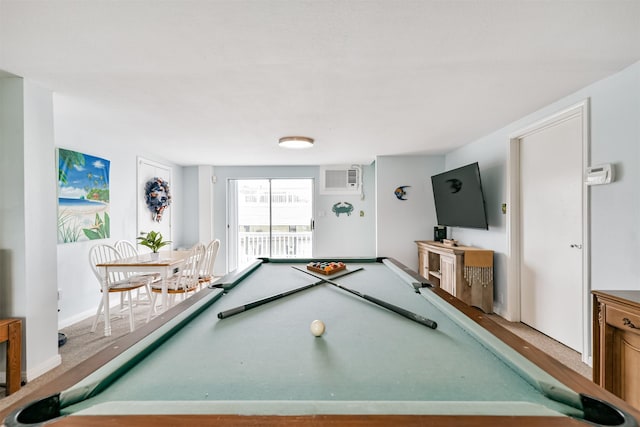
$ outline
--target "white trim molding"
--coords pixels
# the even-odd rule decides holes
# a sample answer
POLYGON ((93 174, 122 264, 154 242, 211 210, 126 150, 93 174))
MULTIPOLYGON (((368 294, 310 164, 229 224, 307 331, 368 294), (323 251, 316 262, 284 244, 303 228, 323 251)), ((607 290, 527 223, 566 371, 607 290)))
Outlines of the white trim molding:
POLYGON ((521 264, 520 253, 521 244, 520 221, 521 216, 520 207, 520 141, 527 136, 563 121, 577 117, 581 117, 582 129, 582 162, 583 166, 582 207, 582 216, 583 220, 582 229, 583 260, 582 283, 582 328, 583 332, 582 359, 584 363, 590 363, 591 357, 591 345, 590 274, 589 203, 589 192, 584 182, 584 174, 590 158, 590 104, 588 98, 515 132, 510 136, 507 159, 507 201, 509 208, 507 219, 507 287, 508 301, 505 316, 507 320, 516 322, 521 320, 520 298, 521 294, 520 271, 521 264))

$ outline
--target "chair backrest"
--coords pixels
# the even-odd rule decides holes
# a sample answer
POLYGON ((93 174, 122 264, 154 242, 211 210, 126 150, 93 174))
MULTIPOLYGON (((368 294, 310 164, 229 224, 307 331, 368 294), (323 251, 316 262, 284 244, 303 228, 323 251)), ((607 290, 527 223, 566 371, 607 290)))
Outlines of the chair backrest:
POLYGON ((215 239, 208 244, 205 251, 202 261, 200 270, 200 274, 202 278, 208 278, 214 276, 214 267, 215 261, 219 250, 220 244, 220 239, 215 239))
POLYGON ((127 240, 119 240, 114 244, 115 249, 125 258, 134 257, 139 255, 137 248, 133 243, 127 240))
MULTIPOLYGON (((102 269, 96 266, 96 264, 112 261, 123 258, 121 254, 112 246, 105 244, 97 244, 92 247, 89 252, 89 260, 91 268, 99 283, 102 289, 102 283, 105 277, 102 269)), ((115 272, 109 272, 109 281, 113 283, 127 278, 128 277, 125 273, 115 272)))
POLYGON ((177 276, 177 281, 176 285, 185 288, 196 288, 199 282, 199 271, 205 248, 203 244, 200 243, 193 246, 189 251, 190 252, 183 265, 180 266, 177 276))
POLYGON ((198 242, 191 247, 190 250, 196 258, 192 267, 196 268, 195 272, 199 273, 204 255, 205 253, 205 245, 200 242, 198 242))

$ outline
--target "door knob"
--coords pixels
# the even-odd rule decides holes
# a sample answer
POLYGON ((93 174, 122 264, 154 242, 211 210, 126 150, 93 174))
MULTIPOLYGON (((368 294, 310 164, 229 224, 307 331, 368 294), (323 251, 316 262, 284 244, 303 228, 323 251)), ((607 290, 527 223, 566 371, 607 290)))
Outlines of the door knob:
POLYGON ((582 249, 582 245, 580 244, 571 244, 570 247, 573 248, 582 249))

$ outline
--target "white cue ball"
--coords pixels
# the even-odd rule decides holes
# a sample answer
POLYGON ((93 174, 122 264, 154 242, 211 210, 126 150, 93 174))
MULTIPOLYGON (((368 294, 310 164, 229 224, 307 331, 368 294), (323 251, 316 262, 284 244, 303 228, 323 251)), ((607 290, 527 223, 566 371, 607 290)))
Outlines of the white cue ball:
POLYGON ((325 324, 320 320, 315 320, 311 323, 310 328, 310 330, 313 335, 317 337, 320 337, 325 331, 325 324))

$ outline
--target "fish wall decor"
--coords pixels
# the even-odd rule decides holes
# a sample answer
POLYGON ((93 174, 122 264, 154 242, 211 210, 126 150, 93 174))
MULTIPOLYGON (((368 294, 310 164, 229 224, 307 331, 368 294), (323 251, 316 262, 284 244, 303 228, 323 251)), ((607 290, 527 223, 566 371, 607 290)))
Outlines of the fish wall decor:
POLYGON ((396 188, 394 192, 395 196, 400 200, 407 200, 405 197, 407 193, 406 194, 405 188, 411 187, 409 186, 400 186, 396 188))

